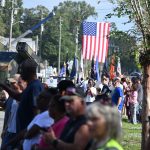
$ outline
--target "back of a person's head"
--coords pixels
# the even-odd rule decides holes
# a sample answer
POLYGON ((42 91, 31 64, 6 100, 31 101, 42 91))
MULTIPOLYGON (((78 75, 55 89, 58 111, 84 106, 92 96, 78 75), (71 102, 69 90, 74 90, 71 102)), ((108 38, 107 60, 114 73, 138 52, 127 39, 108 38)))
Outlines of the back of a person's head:
POLYGON ((34 63, 34 61, 30 59, 26 59, 26 60, 22 62, 21 67, 22 70, 26 71, 30 74, 33 73, 31 74, 36 74, 37 65, 35 61, 34 63))
POLYGON ((69 87, 75 87, 74 83, 70 80, 63 80, 59 82, 57 86, 57 87, 61 93, 62 90, 63 91, 64 91, 69 87))
POLYGON ((48 92, 53 96, 57 95, 58 93, 58 89, 56 88, 48 88, 47 91, 48 92))
POLYGON ((42 92, 40 94, 37 99, 37 102, 39 109, 47 109, 49 105, 49 104, 54 96, 57 94, 57 89, 55 88, 50 88, 46 90, 45 90, 42 92))
POLYGON ((135 80, 136 83, 141 82, 141 78, 140 77, 136 77, 135 80))
POLYGON ((126 82, 126 78, 124 76, 122 79, 121 77, 121 82, 126 82))
POLYGON ((55 105, 55 109, 56 108, 58 112, 63 113, 65 113, 65 108, 64 101, 61 100, 61 95, 58 94, 54 96, 50 104, 53 106, 54 105, 55 105))
POLYGON ((99 103, 104 104, 107 105, 105 104, 110 105, 112 104, 112 101, 110 97, 106 94, 100 94, 102 95, 97 95, 95 98, 96 103, 97 102, 101 102, 99 103))

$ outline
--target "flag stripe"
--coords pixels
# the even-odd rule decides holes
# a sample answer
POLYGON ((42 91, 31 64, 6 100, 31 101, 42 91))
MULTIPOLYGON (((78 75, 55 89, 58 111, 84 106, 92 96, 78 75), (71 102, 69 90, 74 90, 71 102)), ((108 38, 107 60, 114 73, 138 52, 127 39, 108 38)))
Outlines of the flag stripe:
POLYGON ((110 28, 110 24, 108 24, 107 32, 107 36, 106 39, 107 37, 106 44, 106 58, 108 54, 108 46, 109 40, 110 28))
POLYGON ((103 49, 102 53, 101 62, 104 63, 105 61, 106 50, 106 46, 107 34, 107 24, 104 24, 103 34, 104 32, 103 39, 103 49))
MULTIPOLYGON (((85 57, 86 52, 86 48, 85 44, 82 44, 82 54, 84 59, 86 59, 86 55, 85 57)), ((82 39, 83 43, 86 43, 86 36, 83 36, 82 39)))
POLYGON ((96 37, 92 36, 92 39, 91 44, 92 42, 91 47, 91 51, 90 60, 92 60, 94 53, 94 48, 95 42, 95 38, 96 37))
MULTIPOLYGON (((100 36, 99 35, 96 37, 95 38, 96 45, 95 43, 96 47, 95 48, 95 52, 94 55, 95 53, 94 60, 96 60, 98 55, 98 52, 99 48, 98 50, 99 46, 99 40, 100 36)), ((100 23, 97 23, 97 33, 99 33, 100 29, 100 23)))
POLYGON ((104 42, 104 29, 103 31, 104 27, 104 23, 101 23, 100 37, 100 44, 99 57, 99 62, 103 62, 101 61, 102 59, 103 48, 104 42))
POLYGON ((87 36, 88 41, 86 42, 88 42, 87 45, 87 58, 89 61, 90 51, 91 39, 91 37, 89 36, 87 36))
POLYGON ((93 39, 92 41, 92 36, 90 36, 90 49, 89 58, 91 61, 91 56, 93 52, 92 51, 92 45, 93 39))
POLYGON ((99 62, 103 62, 104 64, 108 51, 108 39, 110 27, 110 23, 104 23, 96 22, 98 23, 90 22, 83 22, 83 35, 82 46, 82 50, 83 58, 88 60, 92 60, 93 56, 95 61, 96 61, 97 57, 99 62))

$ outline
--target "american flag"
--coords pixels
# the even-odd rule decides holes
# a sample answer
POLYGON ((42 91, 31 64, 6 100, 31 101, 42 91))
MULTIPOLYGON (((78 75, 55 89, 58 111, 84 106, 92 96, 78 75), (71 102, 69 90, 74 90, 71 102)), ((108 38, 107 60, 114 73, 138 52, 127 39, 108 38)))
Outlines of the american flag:
POLYGON ((107 56, 108 50, 108 38, 110 30, 110 23, 91 22, 90 22, 83 22, 83 31, 82 48, 83 58, 88 60, 92 60, 93 56, 94 58, 95 62, 98 57, 98 62, 100 62, 104 63, 107 56))

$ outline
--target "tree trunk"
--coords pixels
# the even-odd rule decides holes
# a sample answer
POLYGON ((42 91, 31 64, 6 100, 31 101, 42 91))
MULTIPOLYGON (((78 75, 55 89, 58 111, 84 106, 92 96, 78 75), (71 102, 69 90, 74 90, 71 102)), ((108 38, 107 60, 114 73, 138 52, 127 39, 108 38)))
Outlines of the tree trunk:
MULTIPOLYGON (((150 65, 145 64, 144 68, 144 72, 143 87, 144 94, 142 95, 144 95, 143 99, 143 103, 142 118, 142 148, 141 146, 142 150, 146 150, 146 146, 148 143, 150 139, 149 138, 149 132, 150 126, 149 122, 150 110, 150 65)), ((146 62, 149 64, 150 64, 150 62, 146 62)), ((150 150, 150 147, 149 148, 150 150)))

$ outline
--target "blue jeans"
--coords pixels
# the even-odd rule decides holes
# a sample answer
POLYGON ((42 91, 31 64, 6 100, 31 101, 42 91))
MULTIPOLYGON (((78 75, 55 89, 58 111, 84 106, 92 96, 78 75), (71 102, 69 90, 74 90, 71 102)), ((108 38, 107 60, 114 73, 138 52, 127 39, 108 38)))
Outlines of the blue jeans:
POLYGON ((135 124, 137 123, 137 114, 136 116, 137 109, 137 105, 139 104, 130 104, 131 120, 134 125, 135 124))
MULTIPOLYGON (((14 133, 6 132, 2 138, 2 141, 1 148, 6 145, 7 145, 8 142, 16 136, 16 134, 14 133)), ((9 148, 6 149, 12 149, 10 147, 11 147, 10 145, 9 147, 9 148)))

